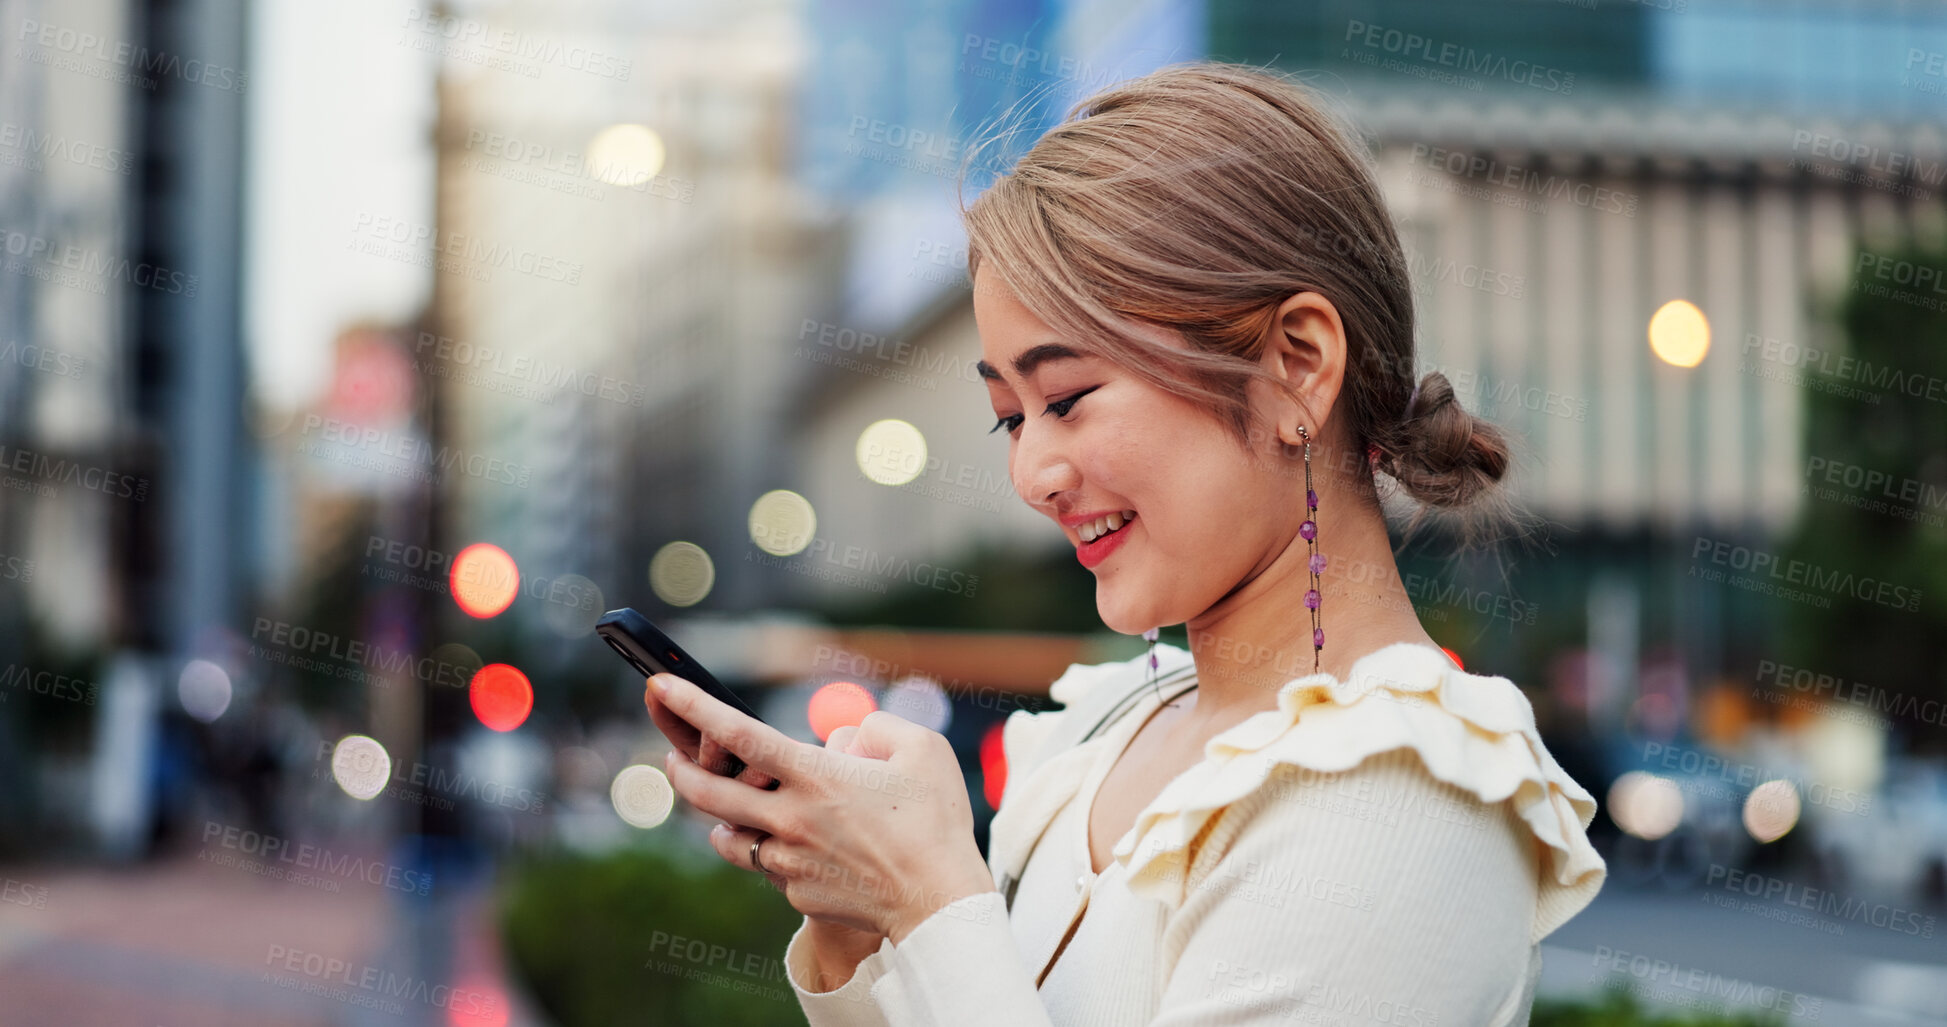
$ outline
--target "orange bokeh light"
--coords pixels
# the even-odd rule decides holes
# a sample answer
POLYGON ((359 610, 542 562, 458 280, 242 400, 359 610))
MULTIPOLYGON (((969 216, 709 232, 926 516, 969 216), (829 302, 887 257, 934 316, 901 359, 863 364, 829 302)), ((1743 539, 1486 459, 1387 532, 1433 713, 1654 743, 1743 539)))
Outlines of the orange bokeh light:
POLYGON ((1464 670, 1464 665, 1458 654, 1449 648, 1442 646, 1442 650, 1454 664, 1458 668, 1464 670))
POLYGON ((528 678, 517 668, 501 662, 482 666, 472 677, 469 688, 471 705, 476 715, 484 725, 493 730, 503 732, 515 730, 525 722, 533 707, 533 690, 528 678))
POLYGON ((812 696, 808 705, 808 718, 810 726, 820 741, 826 740, 833 731, 842 726, 858 724, 878 707, 870 692, 855 682, 838 681, 821 686, 812 696))
POLYGON ((519 573, 515 561, 505 550, 489 543, 475 543, 464 548, 453 559, 450 575, 450 590, 455 601, 462 611, 473 617, 484 619, 498 615, 510 606, 518 593, 519 573))

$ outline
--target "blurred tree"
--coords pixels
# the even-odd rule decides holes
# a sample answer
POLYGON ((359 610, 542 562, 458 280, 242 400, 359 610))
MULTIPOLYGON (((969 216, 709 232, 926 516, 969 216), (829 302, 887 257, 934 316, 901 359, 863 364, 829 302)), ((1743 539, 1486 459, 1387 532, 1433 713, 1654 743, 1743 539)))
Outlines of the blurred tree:
POLYGON ((1644 1009, 1629 990, 1616 984, 1602 987, 1599 998, 1590 1001, 1538 999, 1532 1007, 1530 1027, 1773 1027, 1784 1022, 1784 1015, 1759 1012, 1732 1013, 1728 1011, 1682 1012, 1652 1012, 1644 1009))
POLYGON ((1838 586, 1794 585, 1832 600, 1829 608, 1785 602, 1779 662, 1871 687, 1851 701, 1873 704, 1876 697, 1894 706, 1876 710, 1920 741, 1942 745, 1939 731, 1920 730, 1923 703, 1947 699, 1947 281, 1947 247, 1932 245, 1861 251, 1852 283, 1835 311, 1848 348, 1844 354, 1803 360, 1807 407, 1803 514, 1782 555, 1838 586))
MULTIPOLYGON (((706 855, 709 862, 698 864, 655 851, 628 849, 600 856, 534 853, 505 870, 500 907, 500 930, 521 984, 548 1016, 565 1027, 628 1024, 701 1024, 760 1027, 803 1020, 782 963, 785 947, 803 918, 763 880, 706 855)), ((657 830, 674 831, 684 826, 671 821, 657 830)))

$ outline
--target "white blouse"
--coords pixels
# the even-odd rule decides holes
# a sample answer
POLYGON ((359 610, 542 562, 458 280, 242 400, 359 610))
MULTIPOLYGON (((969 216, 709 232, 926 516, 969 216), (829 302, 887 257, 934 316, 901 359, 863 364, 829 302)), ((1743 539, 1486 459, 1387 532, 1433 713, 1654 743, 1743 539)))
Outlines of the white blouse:
MULTIPOLYGON (((1160 703, 1149 694, 1104 733, 1017 774, 1057 722, 1091 689, 1147 674, 1147 653, 1125 661, 1069 667, 1050 691, 1067 709, 1010 715, 1002 735, 1011 775, 990 831, 989 863, 997 878, 1041 835, 1022 873, 1010 916, 999 890, 961 898, 925 919, 899 946, 886 939, 845 984, 827 993, 807 990, 815 975, 801 927, 786 949, 786 970, 810 1025, 1156 1025, 1384 1024, 1406 1027, 1526 1025, 1541 964, 1539 942, 1594 899, 1607 870, 1585 835, 1596 803, 1545 751, 1526 697, 1508 679, 1464 673, 1436 649, 1400 642, 1359 659, 1346 683, 1320 672, 1286 682, 1274 710, 1257 713, 1209 740, 1204 758, 1167 784, 1114 847, 1114 860, 1098 875, 1090 872, 1086 817, 1110 767, 1160 703)), ((1187 650, 1158 643, 1159 675, 1192 662, 1187 650)))

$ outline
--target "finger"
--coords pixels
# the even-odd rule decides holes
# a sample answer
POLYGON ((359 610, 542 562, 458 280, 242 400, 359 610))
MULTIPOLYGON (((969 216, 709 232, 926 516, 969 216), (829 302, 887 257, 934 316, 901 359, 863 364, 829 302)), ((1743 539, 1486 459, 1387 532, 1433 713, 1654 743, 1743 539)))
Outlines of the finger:
POLYGON ((828 750, 849 754, 852 741, 857 732, 857 725, 842 725, 832 731, 826 740, 824 747, 828 750))
POLYGON ((779 784, 778 779, 757 768, 746 764, 743 770, 737 775, 737 779, 762 789, 770 789, 779 784))
POLYGON ((761 788, 769 788, 777 784, 777 779, 747 764, 741 764, 736 774, 724 774, 733 761, 739 759, 712 738, 704 735, 694 751, 686 750, 686 754, 710 772, 723 776, 733 777, 761 788))
POLYGON ((698 758, 701 736, 697 729, 670 711, 657 696, 655 689, 645 682, 645 704, 652 721, 673 746, 693 759, 698 758))
POLYGON ((719 823, 710 833, 710 843, 724 861, 739 869, 761 873, 779 883, 783 876, 778 870, 784 863, 778 858, 782 843, 758 830, 735 827, 719 823), (760 838, 766 839, 758 851, 758 859, 764 863, 764 869, 760 870, 752 864, 750 855, 753 842, 760 838))
POLYGON ((849 751, 852 755, 881 760, 888 760, 898 751, 926 743, 925 736, 936 734, 894 714, 876 709, 864 718, 858 727, 849 751))
POLYGON ((720 776, 733 776, 728 773, 728 768, 732 761, 731 753, 710 736, 704 735, 701 740, 698 756, 696 762, 709 771, 720 776))
POLYGON ((720 776, 732 777, 761 788, 767 788, 776 783, 777 779, 746 763, 707 734, 702 738, 697 761, 703 767, 720 776), (739 767, 735 774, 724 773, 734 763, 739 767))
POLYGON ((747 826, 774 834, 782 808, 778 794, 739 780, 712 774, 678 751, 671 751, 665 762, 667 775, 673 789, 694 807, 727 823, 747 826))
MULTIPOLYGON (((659 701, 653 687, 645 687, 645 704, 653 721, 677 749, 712 772, 721 774, 727 767, 731 753, 713 739, 702 735, 690 724, 678 717, 659 701)), ((758 787, 769 788, 778 783, 777 778, 746 765, 734 776, 758 787)))
POLYGON ((795 754, 807 747, 766 724, 730 707, 691 682, 672 674, 661 673, 653 676, 652 681, 666 684, 669 690, 660 697, 662 704, 676 715, 738 756, 747 764, 775 777, 786 771, 795 754))

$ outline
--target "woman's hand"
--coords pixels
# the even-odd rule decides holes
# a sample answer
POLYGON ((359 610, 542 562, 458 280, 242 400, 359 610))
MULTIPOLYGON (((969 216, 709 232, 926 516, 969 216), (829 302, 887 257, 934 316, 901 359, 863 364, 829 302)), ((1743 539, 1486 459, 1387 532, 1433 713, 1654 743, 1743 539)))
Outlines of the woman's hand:
MULTIPOLYGON (((645 703, 652 721, 676 749, 680 751, 693 762, 713 771, 724 766, 730 754, 713 738, 699 731, 697 727, 671 712, 658 698, 654 686, 645 687, 645 703)), ((753 767, 747 765, 735 778, 761 788, 769 788, 775 779, 753 767)))
MULTIPOLYGON (((884 936, 874 931, 857 929, 834 921, 808 916, 805 931, 814 973, 812 990, 821 992, 834 990, 842 986, 854 976, 860 963, 880 949, 884 936)), ((736 862, 733 856, 740 846, 747 853, 751 841, 760 836, 758 832, 746 829, 741 831, 724 824, 718 824, 710 836, 714 847, 728 860, 736 862)), ((847 724, 836 729, 826 739, 825 750, 846 754, 858 728, 847 724)), ((782 891, 788 882, 780 875, 766 873, 767 880, 782 891)))
POLYGON ((721 703, 688 681, 667 673, 651 677, 651 687, 666 686, 661 706, 781 784, 775 792, 706 772, 680 747, 669 755, 668 772, 673 788, 690 803, 736 829, 713 832, 712 843, 727 862, 750 870, 750 842, 766 834, 758 858, 795 908, 809 916, 898 943, 933 912, 959 898, 996 890, 973 839, 970 803, 957 758, 943 736, 880 710, 868 715, 843 744, 845 751, 802 743, 721 703))

